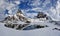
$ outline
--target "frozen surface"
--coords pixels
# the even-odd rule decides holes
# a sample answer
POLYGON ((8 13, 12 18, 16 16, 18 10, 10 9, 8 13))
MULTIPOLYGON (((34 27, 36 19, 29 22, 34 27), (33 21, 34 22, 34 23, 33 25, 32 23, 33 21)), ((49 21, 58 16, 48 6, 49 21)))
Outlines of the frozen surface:
MULTIPOLYGON (((17 30, 5 27, 3 23, 0 23, 0 35, 3 36, 60 36, 60 31, 58 30, 52 30, 54 27, 55 29, 55 27, 60 29, 60 26, 57 26, 53 24, 49 23, 43 23, 43 25, 48 25, 50 27, 43 28, 32 30, 17 30)), ((32 22, 32 24, 33 24, 33 23, 32 22)))

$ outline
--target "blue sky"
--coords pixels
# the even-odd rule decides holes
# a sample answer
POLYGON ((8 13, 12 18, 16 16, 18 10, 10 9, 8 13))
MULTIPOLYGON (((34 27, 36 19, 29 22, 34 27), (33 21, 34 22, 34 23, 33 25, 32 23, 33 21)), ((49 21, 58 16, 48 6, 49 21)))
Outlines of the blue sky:
MULTIPOLYGON (((24 10, 36 8, 38 7, 42 9, 43 10, 47 10, 51 8, 52 7, 54 7, 55 8, 58 0, 47 0, 49 1, 45 0, 37 0, 40 5, 36 4, 35 3, 36 0, 17 0, 21 3, 17 5, 18 8, 24 10), (31 5, 31 4, 35 4, 36 5, 31 5), (47 4, 45 4, 46 2, 47 4), (50 3, 48 3, 48 2, 49 2, 50 3)), ((15 4, 14 1, 16 0, 8 0, 7 2, 15 4)), ((8 10, 7 11, 6 9, 5 14, 8 14, 8 10)))
MULTIPOLYGON (((28 5, 29 2, 29 4, 33 4, 33 2, 31 1, 26 0, 23 2, 22 0, 20 5, 19 3, 19 8, 24 9, 29 9, 34 7, 36 6, 28 5)), ((48 0, 51 2, 47 4, 46 5, 44 8, 46 8, 44 9, 49 8, 53 6, 54 8, 56 6, 57 0, 48 0)), ((38 1, 42 3, 39 5, 39 7, 41 7, 45 5, 43 4, 45 1, 45 0, 42 0, 38 1)), ((35 0, 33 0, 33 1, 34 1, 35 0)), ((37 6, 37 7, 38 7, 38 6, 37 6)))
MULTIPOLYGON (((34 0, 20 0, 21 3, 17 6, 21 9, 30 9, 34 7, 35 9, 35 6, 29 5, 27 4, 31 4, 35 3, 31 1, 36 1, 34 0)), ((58 0, 48 0, 51 2, 47 4, 46 3, 46 7, 44 8, 53 7, 51 6, 56 6, 56 4, 58 0)), ((44 5, 43 3, 47 0, 40 0, 38 1, 42 3, 36 7, 40 6, 39 7, 45 6, 44 5)), ((13 2, 14 4, 14 0, 9 0, 6 2, 13 2)))

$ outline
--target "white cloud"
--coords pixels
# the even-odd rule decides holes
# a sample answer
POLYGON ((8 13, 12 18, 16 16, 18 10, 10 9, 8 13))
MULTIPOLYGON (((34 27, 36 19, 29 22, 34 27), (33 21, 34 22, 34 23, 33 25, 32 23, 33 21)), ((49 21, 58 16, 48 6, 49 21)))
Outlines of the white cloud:
POLYGON ((5 9, 7 7, 8 3, 7 4, 4 0, 0 0, 0 8, 5 9))
POLYGON ((57 1, 57 3, 56 8, 52 7, 48 10, 46 11, 48 12, 50 13, 48 13, 51 18, 52 16, 52 19, 56 21, 60 21, 60 14, 59 16, 60 12, 60 1, 57 1))
POLYGON ((32 1, 33 3, 29 5, 31 5, 37 7, 39 4, 40 6, 40 0, 36 0, 32 1))
MULTIPOLYGON (((18 9, 17 6, 20 2, 19 1, 16 1, 14 3, 11 2, 10 3, 5 1, 5 0, 0 0, 0 14, 1 14, 1 16, 3 15, 6 16, 4 15, 5 12, 4 11, 7 9, 8 10, 9 10, 8 13, 10 13, 11 14, 13 12, 12 10, 14 9, 14 13, 18 9), (15 5, 14 3, 16 3, 15 5), (3 12, 2 14, 1 12, 3 12)), ((7 14, 6 15, 7 15, 7 14)), ((1 18, 1 17, 0 18, 1 18)), ((3 18, 3 17, 2 18, 3 18)))
POLYGON ((17 5, 20 4, 20 1, 14 1, 17 5))
POLYGON ((59 16, 60 12, 60 1, 57 1, 56 10, 59 16))

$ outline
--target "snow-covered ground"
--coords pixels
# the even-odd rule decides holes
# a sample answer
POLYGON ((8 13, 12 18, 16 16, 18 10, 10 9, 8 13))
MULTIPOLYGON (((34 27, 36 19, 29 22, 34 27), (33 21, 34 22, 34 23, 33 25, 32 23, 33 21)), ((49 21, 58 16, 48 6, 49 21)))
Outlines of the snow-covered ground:
MULTIPOLYGON (((54 23, 44 22, 45 23, 39 22, 40 23, 44 25, 48 25, 48 27, 38 29, 30 30, 17 30, 10 28, 5 27, 4 24, 5 23, 0 23, 0 35, 3 36, 60 36, 60 31, 58 30, 53 30, 55 27, 60 29, 60 26, 54 25, 54 23)), ((33 24, 34 24, 34 23, 30 23, 33 24)), ((37 23, 37 24, 38 24, 39 23, 37 23)), ((35 24, 36 24, 36 23, 35 23, 35 24)))

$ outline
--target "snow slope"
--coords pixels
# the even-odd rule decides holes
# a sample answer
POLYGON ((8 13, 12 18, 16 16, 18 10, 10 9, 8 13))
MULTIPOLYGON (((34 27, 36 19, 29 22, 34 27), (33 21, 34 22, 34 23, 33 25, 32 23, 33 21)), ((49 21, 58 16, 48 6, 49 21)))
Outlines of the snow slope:
MULTIPOLYGON (((44 22, 43 25, 48 25, 48 27, 44 28, 37 29, 33 30, 17 30, 5 27, 3 23, 0 23, 0 35, 3 36, 60 36, 60 31, 58 30, 51 30, 56 27, 60 29, 60 26, 57 26, 53 24, 44 22)), ((32 24, 34 24, 33 22, 32 24)), ((42 24, 42 23, 41 22, 41 24, 42 24)))

